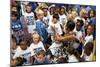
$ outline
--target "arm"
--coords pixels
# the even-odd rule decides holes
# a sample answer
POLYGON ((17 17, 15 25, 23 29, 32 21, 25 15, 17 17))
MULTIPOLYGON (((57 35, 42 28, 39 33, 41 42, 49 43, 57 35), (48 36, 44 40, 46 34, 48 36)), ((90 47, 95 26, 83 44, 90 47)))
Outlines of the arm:
POLYGON ((73 35, 60 36, 57 34, 56 37, 57 40, 60 41, 70 41, 75 40, 75 36, 73 35))

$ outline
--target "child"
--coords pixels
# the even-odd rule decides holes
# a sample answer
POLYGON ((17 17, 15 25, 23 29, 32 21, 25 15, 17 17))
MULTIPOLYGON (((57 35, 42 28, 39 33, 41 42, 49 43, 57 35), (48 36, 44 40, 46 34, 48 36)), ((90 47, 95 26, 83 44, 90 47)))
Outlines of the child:
POLYGON ((15 58, 17 59, 11 60, 11 67, 22 66, 24 63, 24 59, 20 57, 15 58))
POLYGON ((37 33, 33 33, 32 38, 33 36, 33 42, 30 46, 30 47, 32 51, 32 56, 33 56, 39 52, 40 50, 44 50, 45 52, 45 49, 43 43, 42 43, 40 35, 37 33))
POLYGON ((54 54, 55 56, 56 50, 57 52, 58 48, 59 50, 62 45, 62 42, 58 41, 55 39, 55 40, 49 48, 53 56, 54 54))
POLYGON ((20 41, 20 45, 17 47, 15 55, 13 57, 14 61, 17 57, 21 57, 25 59, 27 61, 23 63, 25 64, 23 65, 30 65, 31 63, 30 59, 31 55, 31 51, 29 47, 27 46, 26 41, 20 41))
POLYGON ((82 37, 81 40, 84 45, 84 46, 89 42, 93 42, 93 38, 94 26, 93 24, 89 24, 87 27, 87 28, 86 32, 87 30, 86 34, 87 34, 85 38, 85 41, 82 37))
POLYGON ((59 15, 60 19, 60 23, 62 24, 63 27, 65 25, 67 21, 66 10, 64 6, 63 5, 60 9, 60 17, 59 15))
MULTIPOLYGON (((53 17, 52 23, 49 25, 48 29, 48 33, 52 34, 51 35, 51 37, 53 37, 57 34, 62 35, 63 34, 59 21, 59 15, 58 14, 54 14, 53 17)), ((52 38, 52 40, 53 40, 53 39, 52 38)))
POLYGON ((26 7, 26 11, 24 15, 27 25, 28 29, 28 33, 31 33, 32 35, 32 33, 35 29, 35 17, 33 11, 32 13, 32 8, 31 4, 27 4, 26 7))
POLYGON ((44 17, 43 20, 48 27, 49 21, 49 15, 48 6, 46 6, 42 9, 44 13, 44 17))
POLYGON ((86 61, 92 61, 93 55, 93 43, 91 42, 89 42, 85 45, 84 49, 84 53, 83 57, 85 60, 86 61))
MULTIPOLYGON (((87 33, 86 31, 87 35, 86 34, 85 38, 81 37, 81 41, 83 44, 84 47, 88 42, 93 42, 93 38, 94 26, 93 24, 89 24, 87 27, 87 31, 86 29, 87 33)), ((83 49, 81 57, 82 57, 84 53, 84 49, 83 49)), ((95 49, 95 48, 96 47, 92 48, 95 49)))
POLYGON ((16 12, 12 12, 11 17, 11 27, 12 31, 11 29, 13 35, 16 37, 17 41, 18 44, 21 37, 23 34, 23 26, 21 22, 18 18, 18 16, 16 12))
POLYGON ((43 20, 44 14, 44 12, 43 11, 39 9, 36 14, 38 19, 37 18, 36 25, 36 30, 41 37, 42 35, 43 41, 44 45, 45 44, 49 43, 47 42, 48 36, 47 27, 43 20))
POLYGON ((48 58, 46 56, 46 52, 43 50, 41 50, 36 56, 34 63, 35 64, 39 65, 42 64, 49 64, 50 62, 48 58))
POLYGON ((11 60, 14 55, 16 51, 17 47, 17 43, 16 39, 12 34, 11 45, 11 60))
POLYGON ((96 25, 96 15, 95 17, 96 13, 95 10, 90 10, 89 12, 89 16, 90 22, 95 25, 96 25))
POLYGON ((81 30, 84 24, 83 20, 81 19, 77 19, 76 24, 76 26, 74 30, 76 38, 76 39, 78 43, 79 44, 75 45, 77 50, 78 50, 80 54, 81 56, 82 50, 82 46, 80 38, 84 35, 83 34, 82 30, 81 30))
POLYGON ((74 47, 69 46, 71 47, 68 47, 67 52, 68 50, 68 62, 82 62, 84 60, 79 56, 81 55, 77 52, 78 51, 73 48, 74 47))

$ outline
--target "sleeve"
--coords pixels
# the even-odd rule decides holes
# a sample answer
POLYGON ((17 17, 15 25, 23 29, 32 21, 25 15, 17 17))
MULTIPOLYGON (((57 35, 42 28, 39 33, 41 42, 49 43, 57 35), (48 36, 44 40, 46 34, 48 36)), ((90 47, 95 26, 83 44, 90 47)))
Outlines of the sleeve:
POLYGON ((43 50, 46 51, 42 42, 40 43, 43 50))
POLYGON ((42 35, 41 26, 42 25, 38 22, 36 22, 36 31, 41 35, 42 35))
POLYGON ((20 51, 18 49, 18 47, 13 57, 14 60, 15 58, 20 56, 20 51))
POLYGON ((29 48, 31 52, 31 56, 34 56, 35 54, 32 47, 32 43, 29 48))

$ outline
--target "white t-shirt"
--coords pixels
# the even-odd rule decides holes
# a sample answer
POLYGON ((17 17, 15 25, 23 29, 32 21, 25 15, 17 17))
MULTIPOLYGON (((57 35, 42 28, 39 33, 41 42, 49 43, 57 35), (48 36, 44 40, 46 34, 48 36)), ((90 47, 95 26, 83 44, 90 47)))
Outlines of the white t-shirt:
POLYGON ((34 32, 33 31, 36 27, 34 14, 33 12, 29 13, 27 13, 25 12, 24 16, 27 23, 28 31, 30 33, 34 32))
POLYGON ((50 24, 48 28, 48 33, 54 34, 56 32, 57 33, 60 35, 63 33, 59 22, 58 23, 54 23, 56 24, 52 23, 50 24), (52 30, 52 26, 55 27, 55 32, 52 30))
POLYGON ((77 58, 73 55, 68 55, 68 62, 79 62, 77 58))
POLYGON ((93 35, 89 35, 88 37, 88 34, 85 38, 85 42, 84 46, 89 42, 93 42, 93 35))
POLYGON ((80 40, 80 36, 81 38, 83 34, 82 35, 82 31, 78 31, 77 32, 76 27, 73 32, 75 32, 75 35, 78 40, 80 40))
POLYGON ((49 48, 53 55, 54 55, 57 49, 60 49, 58 48, 62 46, 62 43, 57 44, 57 43, 54 42, 49 48))
POLYGON ((30 46, 31 52, 32 52, 31 56, 35 55, 37 53, 41 50, 42 50, 46 51, 45 50, 43 43, 41 41, 37 44, 32 43, 30 46))
POLYGON ((67 17, 64 13, 63 15, 59 15, 60 19, 60 24, 64 26, 67 22, 67 17))
POLYGON ((26 59, 28 61, 24 64, 30 64, 31 51, 29 47, 28 46, 26 50, 22 50, 19 45, 16 50, 15 55, 14 54, 13 59, 18 58, 16 57, 21 57, 26 59))

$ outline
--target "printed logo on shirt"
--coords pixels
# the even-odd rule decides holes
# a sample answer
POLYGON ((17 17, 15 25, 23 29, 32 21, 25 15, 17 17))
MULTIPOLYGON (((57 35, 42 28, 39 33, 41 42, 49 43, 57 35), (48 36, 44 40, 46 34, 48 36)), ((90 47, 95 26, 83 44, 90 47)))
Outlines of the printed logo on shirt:
POLYGON ((33 16, 27 16, 28 25, 34 25, 34 20, 33 16))
POLYGON ((42 47, 38 47, 40 48, 35 48, 34 51, 36 54, 42 50, 43 50, 42 47))

